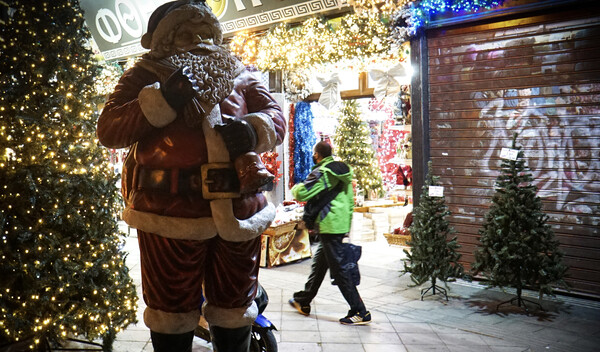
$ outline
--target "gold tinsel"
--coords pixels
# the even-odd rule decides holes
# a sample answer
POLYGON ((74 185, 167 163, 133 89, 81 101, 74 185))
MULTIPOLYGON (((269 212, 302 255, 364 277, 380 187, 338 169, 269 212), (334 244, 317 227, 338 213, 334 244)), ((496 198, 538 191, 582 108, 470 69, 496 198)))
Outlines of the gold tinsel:
POLYGON ((390 44, 388 39, 389 29, 381 20, 380 15, 369 13, 362 14, 350 14, 343 17, 326 22, 316 18, 307 19, 301 26, 292 28, 286 24, 281 24, 274 27, 260 40, 256 64, 258 68, 265 71, 282 70, 292 71, 300 67, 311 67, 318 64, 337 62, 350 59, 378 56, 389 56, 390 44))
POLYGON ((256 62, 258 51, 258 47, 259 39, 257 35, 251 34, 247 31, 243 31, 235 35, 230 42, 229 47, 232 53, 236 56, 246 65, 254 65, 256 62))
POLYGON ((297 58, 298 54, 295 46, 300 40, 299 30, 290 28, 287 23, 281 23, 271 28, 267 34, 260 40, 257 58, 257 64, 258 68, 264 71, 287 70, 291 70, 296 67, 300 66, 297 58))
POLYGON ((405 5, 414 1, 408 0, 347 0, 348 4, 354 8, 355 12, 360 13, 366 12, 377 13, 383 13, 390 14, 397 10, 401 8, 405 5))

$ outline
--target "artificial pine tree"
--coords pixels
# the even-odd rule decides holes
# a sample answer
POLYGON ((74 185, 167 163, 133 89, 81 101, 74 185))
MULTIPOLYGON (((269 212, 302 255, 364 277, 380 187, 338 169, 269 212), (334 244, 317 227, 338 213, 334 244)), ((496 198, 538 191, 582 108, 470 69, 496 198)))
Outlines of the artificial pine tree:
POLYGON ((370 130, 366 121, 362 119, 356 100, 343 101, 339 121, 335 131, 334 140, 337 156, 352 167, 354 172, 354 176, 360 189, 364 190, 367 195, 373 190, 376 194, 381 194, 383 190, 382 174, 376 157, 375 152, 370 135, 370 130))
POLYGON ((97 114, 94 82, 99 70, 89 46, 89 37, 78 2, 66 0, 41 1, 21 0, 3 0, 3 24, 0 28, 0 157, 0 302, 0 344, 25 345, 28 350, 40 350, 59 344, 70 337, 83 337, 88 340, 103 338, 103 350, 110 350, 117 332, 136 321, 137 297, 134 284, 128 272, 117 222, 120 203, 115 174, 109 168, 107 150, 99 147, 95 134, 97 114))
POLYGON ((450 225, 446 218, 451 213, 445 203, 445 196, 435 197, 430 196, 430 186, 438 186, 438 177, 433 175, 431 160, 428 164, 428 172, 419 201, 413 212, 413 223, 410 228, 411 239, 408 243, 412 251, 404 250, 407 257, 405 261, 405 268, 403 272, 411 274, 411 279, 415 285, 421 285, 427 281, 431 281, 431 287, 421 290, 421 300, 430 289, 435 296, 437 289, 448 299, 445 289, 436 285, 438 279, 443 281, 445 286, 449 279, 462 277, 464 269, 458 261, 462 255, 456 251, 460 247, 455 236, 449 240, 449 237, 456 231, 450 225))
POLYGON ((540 298, 545 294, 553 294, 553 285, 567 286, 563 280, 567 268, 562 261, 563 254, 559 249, 559 245, 550 226, 547 222, 548 216, 543 212, 541 199, 537 195, 537 187, 532 184, 532 177, 525 165, 524 154, 516 144, 516 133, 512 142, 512 150, 518 150, 517 160, 503 159, 501 165, 501 172, 496 181, 496 190, 489 210, 485 217, 483 227, 479 232, 481 243, 475 251, 475 262, 471 268, 475 274, 481 273, 488 281, 488 287, 512 287, 516 289, 517 297, 499 304, 512 303, 516 300, 518 306, 526 308, 525 301, 541 306, 537 303, 522 298, 522 289, 528 287, 539 291, 540 298))

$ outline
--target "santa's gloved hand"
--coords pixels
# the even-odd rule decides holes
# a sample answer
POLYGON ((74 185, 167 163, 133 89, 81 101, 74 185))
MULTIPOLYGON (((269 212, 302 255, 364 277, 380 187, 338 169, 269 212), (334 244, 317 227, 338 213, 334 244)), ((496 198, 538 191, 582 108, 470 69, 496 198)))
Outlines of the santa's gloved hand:
POLYGON ((233 160, 240 155, 250 151, 253 151, 257 144, 258 137, 254 128, 251 124, 243 120, 234 120, 222 125, 216 125, 215 128, 222 136, 226 144, 231 159, 233 160))
POLYGON ((193 78, 193 75, 189 67, 184 66, 172 73, 162 87, 162 93, 166 101, 173 109, 178 110, 189 102, 194 96, 198 92, 199 88, 197 85, 197 81, 193 78))

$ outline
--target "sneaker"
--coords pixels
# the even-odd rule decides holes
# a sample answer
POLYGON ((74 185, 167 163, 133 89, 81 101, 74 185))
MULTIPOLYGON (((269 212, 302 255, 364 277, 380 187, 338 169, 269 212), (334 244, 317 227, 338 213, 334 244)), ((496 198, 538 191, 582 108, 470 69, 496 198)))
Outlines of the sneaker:
POLYGON ((289 300, 289 304, 293 307, 301 314, 307 316, 310 314, 311 309, 310 305, 301 305, 299 302, 295 301, 293 298, 289 300))
POLYGON ((371 316, 370 312, 366 312, 364 315, 359 313, 356 313, 355 315, 342 318, 339 320, 341 324, 346 325, 365 325, 370 323, 371 321, 371 316))

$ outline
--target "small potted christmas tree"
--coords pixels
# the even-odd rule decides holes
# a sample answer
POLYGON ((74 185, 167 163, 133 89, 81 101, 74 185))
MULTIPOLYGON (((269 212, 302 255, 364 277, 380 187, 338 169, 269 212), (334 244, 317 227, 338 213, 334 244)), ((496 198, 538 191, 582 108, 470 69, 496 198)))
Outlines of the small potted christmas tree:
POLYGON ((513 138, 511 151, 515 157, 502 159, 501 172, 496 181, 496 192, 492 199, 492 204, 484 220, 483 228, 479 230, 480 244, 475 252, 475 262, 472 267, 473 273, 484 275, 489 287, 512 287, 516 289, 517 296, 508 301, 498 304, 497 308, 506 303, 515 303, 526 310, 525 301, 534 304, 541 308, 539 304, 523 298, 522 293, 523 288, 527 287, 538 290, 541 299, 544 294, 553 294, 553 285, 567 286, 563 280, 567 268, 562 261, 563 254, 559 249, 559 245, 549 224, 547 224, 548 216, 543 212, 541 199, 537 195, 537 187, 532 184, 532 178, 525 165, 524 154, 516 144, 516 133, 513 138))
POLYGON ((431 160, 428 164, 428 173, 419 202, 413 212, 413 223, 410 228, 412 239, 408 244, 412 247, 412 251, 404 250, 407 256, 403 273, 411 273, 411 280, 418 286, 430 280, 431 284, 429 288, 421 290, 421 301, 429 290, 435 295, 437 290, 448 299, 446 290, 436 284, 438 280, 442 281, 447 288, 446 281, 462 276, 464 269, 458 261, 461 256, 457 251, 460 246, 455 237, 448 239, 455 231, 450 225, 446 218, 450 213, 445 203, 445 197, 441 194, 434 192, 434 188, 439 187, 438 182, 439 177, 433 176, 431 160))

